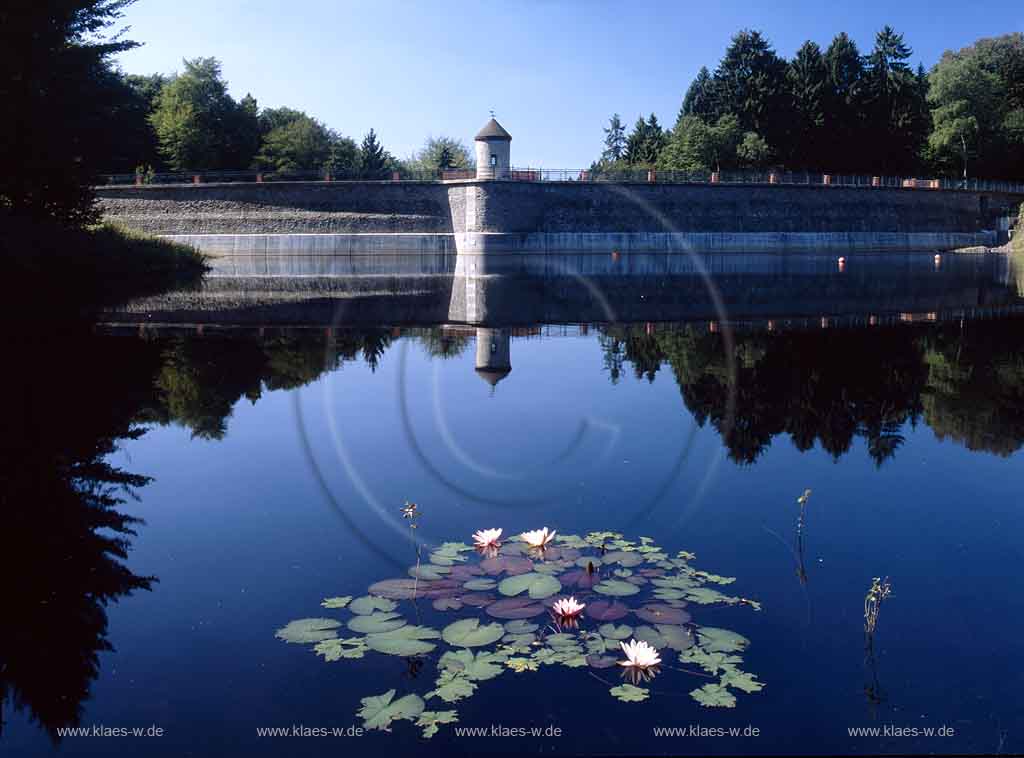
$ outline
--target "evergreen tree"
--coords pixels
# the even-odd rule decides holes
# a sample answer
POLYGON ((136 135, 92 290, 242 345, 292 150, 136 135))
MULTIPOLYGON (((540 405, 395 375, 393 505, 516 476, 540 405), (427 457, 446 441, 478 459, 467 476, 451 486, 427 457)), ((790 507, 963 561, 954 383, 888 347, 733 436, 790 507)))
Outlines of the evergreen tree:
POLYGON ((648 122, 640 115, 635 124, 633 129, 627 138, 625 150, 622 157, 628 165, 640 165, 645 162, 648 139, 648 122))
POLYGON ((609 120, 609 126, 604 128, 605 137, 604 142, 604 150, 602 151, 601 160, 607 163, 618 161, 623 158, 626 148, 625 128, 621 121, 620 115, 616 112, 609 120))
POLYGON ((646 130, 646 135, 642 150, 643 163, 653 165, 656 163, 661 152, 667 143, 668 138, 653 112, 648 119, 646 130))
POLYGON ((823 169, 826 159, 823 152, 825 117, 825 104, 828 75, 824 58, 818 45, 808 40, 798 51, 788 68, 787 77, 793 104, 794 116, 787 153, 792 165, 799 168, 823 169))
POLYGON ((920 152, 926 136, 927 123, 922 123, 922 114, 926 113, 922 84, 906 62, 913 53, 900 35, 887 25, 877 35, 874 49, 867 58, 866 95, 866 112, 870 126, 868 131, 874 148, 864 168, 887 173, 903 173, 912 171, 920 164, 920 152))
POLYGON ((360 149, 360 164, 362 177, 366 179, 384 179, 388 170, 389 158, 372 127, 363 140, 360 149))
POLYGON ((745 131, 754 131, 766 138, 770 144, 781 144, 784 140, 790 115, 786 82, 786 64, 775 52, 768 41, 757 31, 744 30, 735 35, 715 73, 715 87, 720 94, 722 111, 734 114, 745 131))
POLYGON ((863 96, 865 73, 863 59, 856 45, 846 33, 839 33, 833 40, 824 56, 827 77, 824 100, 823 157, 827 163, 819 168, 828 171, 862 171, 866 161, 865 153, 871 148, 867 141, 863 108, 863 96))
POLYGON ((689 115, 698 117, 708 122, 714 122, 720 114, 715 82, 707 68, 702 67, 686 92, 678 118, 689 115))

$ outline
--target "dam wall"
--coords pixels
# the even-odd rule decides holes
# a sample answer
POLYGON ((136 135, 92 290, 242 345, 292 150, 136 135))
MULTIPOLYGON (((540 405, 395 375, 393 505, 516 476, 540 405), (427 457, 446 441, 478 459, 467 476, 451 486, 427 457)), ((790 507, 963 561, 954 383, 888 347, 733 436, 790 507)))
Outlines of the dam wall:
POLYGON ((804 186, 488 181, 469 180, 454 182, 288 182, 98 188, 100 207, 106 219, 193 245, 212 255, 267 255, 488 254, 648 252, 674 253, 939 251, 1000 244, 999 224, 1020 198, 975 191, 804 186))

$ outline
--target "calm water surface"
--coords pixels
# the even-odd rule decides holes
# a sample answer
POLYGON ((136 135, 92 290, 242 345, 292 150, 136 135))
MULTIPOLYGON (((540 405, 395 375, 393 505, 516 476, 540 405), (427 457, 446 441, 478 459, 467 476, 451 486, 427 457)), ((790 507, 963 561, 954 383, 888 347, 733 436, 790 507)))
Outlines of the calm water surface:
MULTIPOLYGON (((1021 561, 1024 405, 1021 321, 1008 319, 860 327, 709 329, 707 324, 454 326, 275 329, 107 328, 58 340, 18 339, 4 379, 12 422, 5 457, 4 567, 8 585, 0 673, 3 755, 333 755, 341 751, 398 755, 959 752, 1024 751, 1021 561), (601 531, 651 537, 670 555, 691 550, 696 568, 737 579, 721 590, 762 605, 688 605, 696 625, 730 628, 749 639, 742 666, 766 685, 759 693, 736 692, 735 708, 704 708, 688 694, 712 680, 681 672, 671 651, 645 702, 621 702, 608 694, 620 671, 549 665, 480 682, 476 695, 452 704, 428 700, 428 709, 459 712, 428 741, 409 720, 359 737, 258 737, 261 727, 360 727, 360 699, 386 692, 425 694, 433 689, 441 647, 417 661, 378 653, 327 663, 307 645, 283 643, 274 632, 295 619, 324 616, 346 622, 352 613, 319 607, 325 597, 362 594, 377 580, 406 576, 417 555, 399 508, 409 500, 421 509, 416 536, 428 544, 470 540, 473 529, 501 526, 507 535, 547 525, 569 535, 601 531), (883 604, 871 651, 865 649, 862 601, 874 576, 890 576, 894 593, 883 604), (655 727, 756 728, 757 736, 658 737, 655 727), (943 737, 850 737, 849 727, 944 728, 943 737), (458 736, 455 726, 560 729, 560 736, 458 736), (59 728, 162 728, 161 737, 58 736, 59 728), (800 529, 797 496, 812 489, 800 529)), ((426 602, 418 623, 438 629, 476 609, 439 613, 426 602)))

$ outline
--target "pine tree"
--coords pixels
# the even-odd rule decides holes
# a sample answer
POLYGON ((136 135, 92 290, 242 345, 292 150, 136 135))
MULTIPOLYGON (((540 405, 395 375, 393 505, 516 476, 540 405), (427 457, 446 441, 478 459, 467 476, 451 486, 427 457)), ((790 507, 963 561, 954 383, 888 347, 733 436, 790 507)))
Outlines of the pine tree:
POLYGON ((878 33, 873 51, 867 58, 866 112, 871 126, 869 133, 876 148, 868 165, 878 172, 901 173, 913 171, 919 163, 920 150, 926 136, 927 124, 922 123, 921 115, 925 110, 921 84, 906 62, 913 53, 904 42, 903 37, 887 25, 878 33))
POLYGON ((360 149, 360 161, 362 177, 368 179, 383 179, 387 170, 388 158, 382 145, 378 140, 372 127, 363 140, 360 149))
POLYGON ((604 142, 604 150, 602 151, 601 160, 609 163, 621 160, 626 150, 626 144, 625 129, 619 114, 615 112, 609 121, 609 126, 604 128, 605 137, 604 142))
POLYGON ((795 114, 789 142, 789 155, 794 167, 823 169, 822 145, 824 138, 826 83, 828 79, 826 65, 819 46, 813 42, 806 41, 788 67, 787 77, 795 114))
POLYGON ((785 80, 786 64, 776 53, 766 38, 757 31, 744 30, 735 35, 715 73, 716 90, 720 93, 722 111, 736 115, 744 131, 754 131, 766 138, 770 144, 780 144, 784 139, 790 114, 785 80))
POLYGON ((719 107, 715 83, 710 73, 706 67, 702 67, 686 92, 678 118, 680 119, 684 116, 696 116, 708 122, 717 121, 719 107))
POLYGON ((841 171, 863 171, 868 162, 867 155, 871 148, 867 134, 863 108, 865 81, 865 72, 863 59, 855 43, 844 33, 839 33, 833 40, 824 56, 827 78, 824 105, 825 122, 823 132, 824 137, 823 154, 828 164, 820 167, 824 170, 841 171))
POLYGON ((623 159, 630 165, 640 165, 645 162, 648 137, 648 122, 641 116, 639 116, 632 131, 626 141, 626 146, 623 155, 623 159))

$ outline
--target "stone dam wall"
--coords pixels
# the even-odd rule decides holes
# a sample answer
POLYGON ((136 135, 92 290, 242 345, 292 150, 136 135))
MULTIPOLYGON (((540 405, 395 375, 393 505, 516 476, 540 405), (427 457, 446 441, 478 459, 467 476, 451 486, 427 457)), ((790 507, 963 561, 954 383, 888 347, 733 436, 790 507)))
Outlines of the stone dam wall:
POLYGON ((920 189, 729 185, 632 184, 556 182, 464 181, 460 182, 295 182, 98 188, 101 207, 106 218, 146 232, 173 237, 215 255, 363 255, 394 254, 610 252, 734 252, 931 251, 1000 244, 999 223, 1021 199, 978 192, 920 189))

